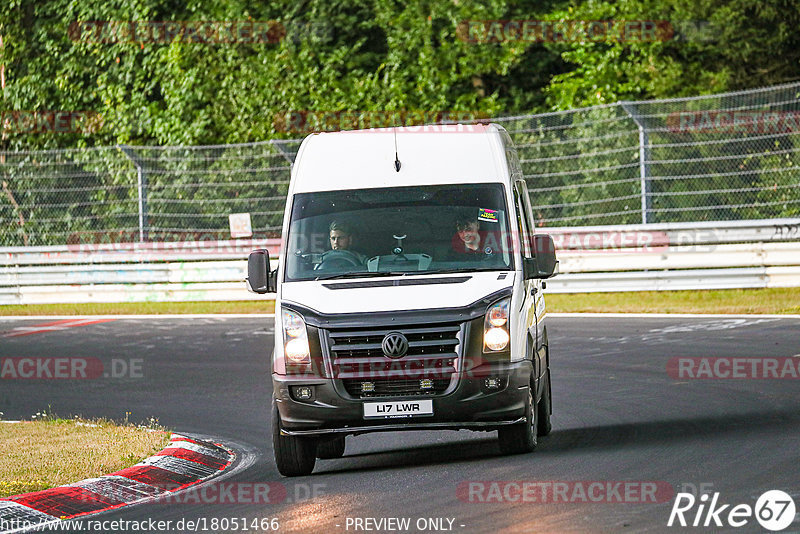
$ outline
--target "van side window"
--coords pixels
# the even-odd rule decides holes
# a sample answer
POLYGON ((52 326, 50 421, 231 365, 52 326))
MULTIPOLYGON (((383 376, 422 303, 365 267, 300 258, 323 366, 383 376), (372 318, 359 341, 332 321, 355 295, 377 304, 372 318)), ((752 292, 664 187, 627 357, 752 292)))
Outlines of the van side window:
POLYGON ((517 216, 517 219, 519 231, 520 249, 524 258, 532 258, 533 256, 530 244, 530 228, 527 221, 527 217, 521 197, 517 188, 515 187, 514 193, 517 216))
POLYGON ((532 217, 532 213, 527 185, 524 180, 520 179, 515 182, 515 197, 519 208, 521 212, 521 216, 525 230, 525 244, 528 248, 526 249, 531 252, 531 256, 525 257, 532 257, 536 253, 530 249, 532 236, 536 233, 536 228, 532 217))
POLYGON ((526 182, 522 179, 516 182, 516 186, 518 187, 520 196, 524 209, 526 225, 531 236, 536 233, 536 228, 535 219, 533 216, 533 212, 530 200, 530 196, 528 190, 526 182))

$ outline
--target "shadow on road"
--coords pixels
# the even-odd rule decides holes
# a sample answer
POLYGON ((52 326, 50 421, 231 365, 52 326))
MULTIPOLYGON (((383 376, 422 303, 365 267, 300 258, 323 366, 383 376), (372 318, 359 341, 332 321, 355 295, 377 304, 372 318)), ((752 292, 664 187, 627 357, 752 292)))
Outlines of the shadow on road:
MULTIPOLYGON (((549 436, 542 438, 535 453, 538 457, 580 450, 611 450, 636 445, 664 444, 673 441, 686 441, 724 435, 758 433, 768 437, 769 431, 800 425, 800 414, 796 410, 756 412, 692 418, 607 425, 559 430, 555 428, 549 436)), ((436 464, 450 464, 500 456, 494 433, 489 433, 486 438, 429 445, 411 448, 401 448, 349 455, 335 462, 320 462, 315 474, 364 471, 436 464), (342 464, 346 459, 349 465, 342 464)))

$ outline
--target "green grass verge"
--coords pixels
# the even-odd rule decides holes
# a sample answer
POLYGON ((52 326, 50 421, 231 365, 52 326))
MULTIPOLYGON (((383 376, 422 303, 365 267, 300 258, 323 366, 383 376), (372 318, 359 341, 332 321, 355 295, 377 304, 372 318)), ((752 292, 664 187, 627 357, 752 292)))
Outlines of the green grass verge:
POLYGON ((40 413, 33 416, 31 421, 12 423, 0 421, 0 491, 0 498, 23 493, 33 492, 111 473, 131 466, 161 450, 169 443, 169 433, 164 431, 153 432, 127 422, 119 424, 106 420, 64 419, 40 413))
POLYGON ((547 310, 553 312, 651 313, 699 313, 752 314, 800 314, 800 288, 776 288, 772 289, 747 289, 684 291, 664 291, 568 294, 551 294, 546 296, 547 310))
MULTIPOLYGON (((662 291, 603 293, 547 294, 547 306, 549 312, 581 312, 676 313, 800 314, 800 288, 776 288, 691 291, 662 291)), ((195 314, 218 313, 257 314, 274 313, 274 300, 263 301, 193 302, 164 303, 160 302, 85 304, 10 305, 0 307, 0 315, 110 315, 133 314, 195 314)))

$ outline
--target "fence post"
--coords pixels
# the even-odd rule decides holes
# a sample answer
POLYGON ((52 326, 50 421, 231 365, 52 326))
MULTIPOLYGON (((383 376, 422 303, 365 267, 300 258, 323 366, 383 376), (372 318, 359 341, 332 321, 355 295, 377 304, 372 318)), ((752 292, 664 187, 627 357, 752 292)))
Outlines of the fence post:
POLYGON ((647 132, 635 105, 630 102, 620 102, 622 108, 631 118, 636 123, 639 133, 639 161, 641 200, 642 222, 644 224, 651 223, 649 213, 652 209, 648 162, 650 154, 649 139, 647 132))
POLYGON ((133 163, 137 169, 138 208, 139 220, 139 242, 144 242, 148 241, 149 224, 147 209, 147 174, 144 166, 131 147, 127 145, 117 145, 117 148, 121 150, 133 163))

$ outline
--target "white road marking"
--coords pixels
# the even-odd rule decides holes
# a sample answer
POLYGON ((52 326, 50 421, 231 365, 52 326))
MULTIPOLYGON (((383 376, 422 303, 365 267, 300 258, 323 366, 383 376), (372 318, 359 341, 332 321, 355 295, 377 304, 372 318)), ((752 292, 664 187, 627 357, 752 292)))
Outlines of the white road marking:
POLYGON ((758 318, 781 319, 800 319, 800 315, 794 314, 700 314, 674 313, 588 313, 568 312, 554 313, 548 312, 548 316, 563 318, 573 317, 594 318, 696 318, 700 319, 717 318, 758 318))
POLYGON ((49 331, 64 330, 70 327, 61 326, 39 327, 34 326, 32 327, 14 327, 13 330, 18 331, 49 331))

